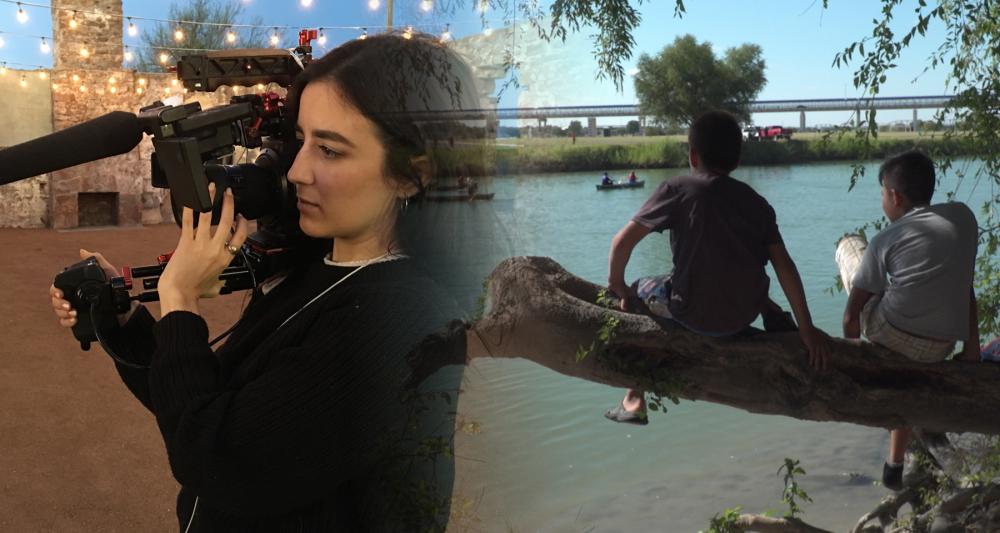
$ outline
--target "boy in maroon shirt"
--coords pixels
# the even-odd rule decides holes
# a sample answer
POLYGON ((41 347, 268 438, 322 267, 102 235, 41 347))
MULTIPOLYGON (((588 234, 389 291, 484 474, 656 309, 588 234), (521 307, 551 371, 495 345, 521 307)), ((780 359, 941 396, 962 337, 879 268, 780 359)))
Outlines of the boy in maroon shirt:
MULTIPOLYGON (((620 297, 622 310, 636 310, 639 300, 656 314, 670 318, 693 332, 710 336, 728 336, 744 330, 762 313, 768 326, 772 320, 780 321, 781 309, 768 298, 769 281, 764 266, 770 261, 795 315, 800 336, 808 350, 812 366, 823 369, 830 352, 825 334, 813 326, 799 274, 782 241, 773 207, 748 185, 728 176, 738 166, 743 137, 738 122, 730 113, 712 110, 695 120, 689 130, 689 156, 691 175, 671 178, 661 184, 633 218, 613 237, 609 260, 609 288, 620 297), (670 276, 639 281, 631 287, 624 282, 625 268, 635 245, 652 231, 660 232, 671 229, 670 240, 674 266, 670 276)), ((610 420, 644 425, 648 423, 643 392, 629 389, 621 404, 605 413, 610 420)))

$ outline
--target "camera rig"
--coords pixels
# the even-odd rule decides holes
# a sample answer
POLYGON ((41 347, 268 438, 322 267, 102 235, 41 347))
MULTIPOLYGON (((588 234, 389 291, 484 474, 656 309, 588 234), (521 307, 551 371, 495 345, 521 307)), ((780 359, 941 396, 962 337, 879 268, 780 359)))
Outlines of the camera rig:
MULTIPOLYGON (((224 281, 223 294, 255 287, 262 280, 284 267, 291 235, 299 231, 294 186, 285 177, 287 162, 282 157, 288 129, 284 96, 267 91, 258 94, 234 95, 227 104, 203 110, 198 102, 170 106, 158 101, 141 109, 138 115, 143 131, 151 136, 154 150, 151 160, 152 186, 169 190, 174 219, 179 223, 183 206, 202 213, 212 211, 215 225, 221 213, 222 191, 232 189, 236 212, 257 223, 257 228, 219 278, 224 281), (252 164, 222 164, 221 159, 234 153, 234 146, 263 149, 252 164), (207 189, 211 181, 219 192, 214 203, 207 189)), ((85 351, 96 339, 118 363, 135 366, 118 358, 104 340, 104 333, 119 327, 116 315, 127 312, 133 302, 158 301, 157 282, 171 254, 164 254, 152 266, 124 267, 122 276, 109 278, 93 257, 77 263, 57 275, 54 282, 79 315, 72 332, 85 351), (142 291, 134 295, 129 293, 138 279, 142 279, 142 291)), ((177 78, 187 90, 212 92, 222 86, 254 86, 275 84, 286 89, 312 59, 311 41, 317 37, 317 30, 301 30, 298 45, 295 49, 234 49, 182 57, 176 67, 177 78)))

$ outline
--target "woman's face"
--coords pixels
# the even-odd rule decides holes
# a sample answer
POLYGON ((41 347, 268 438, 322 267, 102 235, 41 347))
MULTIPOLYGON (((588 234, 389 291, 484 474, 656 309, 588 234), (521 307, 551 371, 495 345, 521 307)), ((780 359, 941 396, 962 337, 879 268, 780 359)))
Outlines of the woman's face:
POLYGON ((307 85, 301 96, 296 131, 302 145, 288 174, 288 179, 296 184, 301 228, 306 235, 318 238, 333 238, 348 242, 385 242, 390 236, 397 199, 404 195, 397 183, 382 174, 385 150, 377 135, 376 126, 343 98, 332 82, 314 82, 307 85))

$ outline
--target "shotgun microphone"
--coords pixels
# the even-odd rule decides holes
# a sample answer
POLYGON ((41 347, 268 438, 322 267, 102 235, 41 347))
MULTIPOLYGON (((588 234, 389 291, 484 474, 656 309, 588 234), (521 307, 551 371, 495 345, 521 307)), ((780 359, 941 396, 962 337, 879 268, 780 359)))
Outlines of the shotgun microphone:
POLYGON ((30 177, 129 152, 139 144, 143 136, 143 129, 140 121, 135 114, 122 111, 115 111, 39 138, 0 150, 0 186, 30 177))

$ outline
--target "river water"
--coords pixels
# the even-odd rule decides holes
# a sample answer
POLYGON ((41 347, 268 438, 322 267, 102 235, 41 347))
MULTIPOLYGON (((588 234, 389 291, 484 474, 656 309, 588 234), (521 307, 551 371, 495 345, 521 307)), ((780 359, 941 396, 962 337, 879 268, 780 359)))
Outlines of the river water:
MULTIPOLYGON (((703 402, 683 402, 665 414, 651 412, 648 427, 615 424, 603 418, 603 412, 621 399, 623 390, 564 376, 527 360, 509 360, 476 360, 466 371, 458 409, 465 428, 457 433, 457 521, 479 531, 646 531, 691 532, 706 529, 713 514, 738 505, 746 512, 785 511, 780 501, 782 483, 776 472, 786 457, 798 459, 807 473, 799 481, 815 502, 804 505, 806 521, 833 530, 846 531, 887 492, 877 483, 888 441, 887 431, 847 424, 806 422, 787 417, 756 415, 732 408, 703 402)), ((599 172, 496 177, 487 186, 497 196, 491 204, 465 206, 493 224, 495 244, 479 265, 479 280, 502 255, 542 255, 554 258, 570 271, 595 283, 605 283, 609 241, 662 180, 686 170, 659 169, 638 172, 647 185, 642 189, 596 192, 599 172)), ((750 184, 774 206, 785 243, 800 271, 816 325, 838 337, 846 294, 826 292, 835 281, 834 244, 841 235, 881 215, 877 165, 871 164, 853 192, 848 192, 850 165, 842 163, 740 168, 732 175, 750 184)), ((651 234, 634 250, 626 279, 666 272, 671 261, 666 235, 651 234)), ((989 180, 945 178, 939 186, 938 201, 957 186, 957 198, 977 211, 990 194, 989 180)), ((788 308, 772 272, 771 298, 788 308)))

